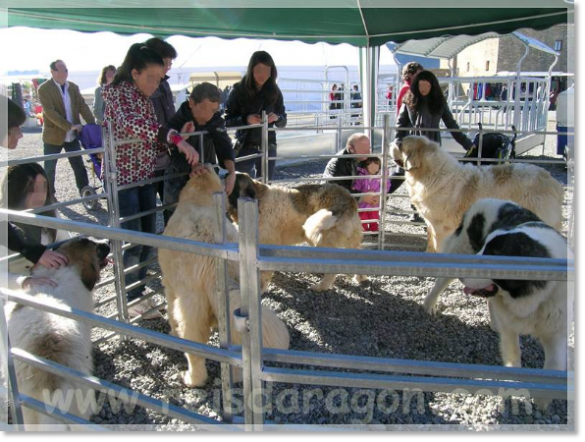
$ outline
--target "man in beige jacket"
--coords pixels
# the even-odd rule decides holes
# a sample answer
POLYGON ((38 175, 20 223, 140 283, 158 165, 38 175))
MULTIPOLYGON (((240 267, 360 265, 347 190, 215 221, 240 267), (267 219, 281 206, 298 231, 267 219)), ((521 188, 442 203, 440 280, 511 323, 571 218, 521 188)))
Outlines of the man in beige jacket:
MULTIPOLYGON (((89 107, 84 100, 77 85, 67 81, 68 71, 65 64, 61 59, 50 64, 52 78, 41 85, 38 90, 39 99, 43 108, 44 123, 42 136, 45 155, 60 153, 64 148, 66 152, 80 151, 80 144, 75 134, 80 132, 82 128, 80 114, 87 123, 95 123, 94 117, 89 107)), ((84 166, 82 156, 68 158, 74 172, 77 186, 81 195, 83 188, 89 184, 86 170, 84 166)), ((51 191, 55 197, 55 173, 57 160, 47 160, 44 164, 51 191)))

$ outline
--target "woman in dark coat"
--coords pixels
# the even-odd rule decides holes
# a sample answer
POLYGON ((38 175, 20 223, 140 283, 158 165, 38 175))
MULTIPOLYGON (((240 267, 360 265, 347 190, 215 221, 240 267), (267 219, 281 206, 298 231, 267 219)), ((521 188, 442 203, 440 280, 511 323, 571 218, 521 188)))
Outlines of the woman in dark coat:
MULTIPOLYGON (((439 131, 428 131, 424 129, 439 129, 441 120, 448 129, 459 129, 443 93, 437 78, 431 71, 423 70, 416 75, 412 81, 409 92, 407 92, 399 112, 398 120, 396 126, 400 128, 411 128, 410 131, 396 131, 395 143, 399 145, 407 135, 421 135, 441 145, 441 136, 439 131)), ((452 132, 453 137, 467 152, 473 145, 472 141, 462 132, 452 132)), ((403 183, 404 179, 391 179, 391 193, 395 192, 403 183)), ((404 177, 404 170, 398 167, 392 172, 392 177, 404 177)), ((422 218, 415 213, 410 221, 422 222, 422 218)))
MULTIPOLYGON (((239 83, 235 84, 226 102, 225 119, 228 127, 235 127, 262 123, 262 111, 266 111, 269 127, 286 127, 287 119, 282 93, 276 83, 277 75, 277 69, 271 56, 266 51, 257 51, 251 57, 246 74, 239 83)), ((262 128, 254 128, 236 131, 237 144, 236 146, 237 158, 259 153, 261 149, 262 128)), ((263 175, 262 157, 236 163, 236 170, 247 173, 254 177, 258 178, 263 175)), ((273 130, 268 132, 268 157, 275 157, 277 153, 276 134, 273 130)), ((276 161, 270 161, 268 177, 272 181, 276 161)))
MULTIPOLYGON (((437 78, 431 71, 424 70, 417 75, 412 82, 410 90, 406 95, 397 122, 397 128, 412 128, 412 131, 397 131, 395 142, 400 145, 403 138, 409 135, 422 135, 441 145, 440 131, 425 131, 424 128, 438 129, 442 120, 448 129, 459 129, 443 93, 437 78)), ((465 150, 469 150, 473 143, 463 132, 452 132, 453 137, 465 150)))
MULTIPOLYGON (((400 110, 396 126, 400 128, 410 128, 411 130, 396 131, 395 143, 399 145, 407 135, 421 135, 441 145, 441 135, 439 131, 428 131, 424 129, 439 129, 441 120, 448 129, 459 129, 443 93, 437 78, 431 71, 423 70, 413 79, 410 89, 406 94, 400 110)), ((452 132, 453 137, 467 152, 473 145, 472 141, 462 132, 452 132)), ((391 193, 397 190, 405 180, 397 179, 392 181, 391 193)), ((405 172, 401 169, 397 169, 392 173, 392 177, 403 176, 405 172)))

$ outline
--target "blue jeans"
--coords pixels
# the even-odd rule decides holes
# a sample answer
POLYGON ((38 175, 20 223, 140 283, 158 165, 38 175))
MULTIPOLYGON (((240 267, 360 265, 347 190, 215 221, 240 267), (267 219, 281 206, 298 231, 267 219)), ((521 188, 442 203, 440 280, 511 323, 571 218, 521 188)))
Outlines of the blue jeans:
POLYGON ((575 128, 560 126, 557 123, 557 130, 558 134, 557 137, 557 155, 563 155, 564 157, 565 152, 565 148, 569 148, 570 151, 573 148, 574 144, 574 135, 567 135, 568 130, 569 131, 573 132, 575 128))
MULTIPOLYGON (((178 202, 179 197, 180 193, 188 181, 189 179, 189 175, 178 177, 172 178, 168 178, 170 175, 176 174, 182 172, 174 164, 170 164, 165 171, 165 176, 167 176, 167 179, 164 182, 164 205, 172 204, 178 202)), ((171 208, 166 210, 169 212, 169 219, 174 214, 176 207, 171 208)))
MULTIPOLYGON (((81 156, 68 158, 69 161, 74 173, 77 187, 80 192, 82 188, 89 185, 87 173, 83 163, 83 157, 81 156)), ((44 143, 44 155, 55 154, 59 154, 63 148, 67 152, 81 151, 79 140, 75 140, 70 142, 66 142, 60 146, 44 143)), ((48 182, 51 193, 55 196, 55 189, 54 185, 55 181, 55 173, 58 160, 49 160, 44 162, 44 168, 48 178, 48 182)))
MULTIPOLYGON (((146 185, 121 191, 118 195, 119 200, 120 216, 125 217, 156 208, 156 187, 152 184, 146 185)), ((154 256, 154 247, 137 245, 123 252, 123 263, 125 269, 146 261, 154 256)), ((156 212, 121 224, 121 228, 139 232, 150 233, 156 233, 156 212)), ((140 280, 144 279, 147 273, 147 267, 143 267, 137 271, 127 274, 125 278, 126 287, 140 280)), ((141 296, 144 289, 144 285, 140 285, 127 293, 127 298, 129 302, 141 296)))
MULTIPOLYGON (((158 194, 160 200, 163 205, 165 204, 165 195, 166 181, 160 181, 153 184, 156 190, 155 194, 158 194)), ((174 211, 164 210, 163 211, 164 226, 166 227, 171 216, 174 211)), ((165 169, 159 169, 155 171, 154 177, 157 178, 165 176, 166 172, 165 169)), ((172 164, 167 167, 172 167, 172 164)))
MULTIPOLYGON (((263 158, 260 157, 236 163, 235 166, 236 171, 249 174, 253 178, 260 179, 263 175, 263 158)), ((244 146, 238 153, 237 158, 259 153, 260 151, 260 146, 244 146)), ((273 157, 277 156, 277 145, 272 143, 268 144, 268 156, 273 157)), ((269 166, 268 179, 272 180, 274 175, 275 165, 275 160, 269 160, 269 166)))

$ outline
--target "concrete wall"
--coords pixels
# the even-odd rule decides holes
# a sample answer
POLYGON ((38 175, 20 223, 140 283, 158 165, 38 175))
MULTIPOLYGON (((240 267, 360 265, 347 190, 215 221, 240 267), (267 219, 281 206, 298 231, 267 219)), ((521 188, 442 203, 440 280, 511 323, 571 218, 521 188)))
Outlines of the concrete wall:
POLYGON ((498 43, 499 39, 495 38, 482 41, 463 50, 456 58, 457 76, 462 77, 491 76, 497 73, 498 60, 500 48, 498 43), (487 65, 489 61, 489 69, 487 65))

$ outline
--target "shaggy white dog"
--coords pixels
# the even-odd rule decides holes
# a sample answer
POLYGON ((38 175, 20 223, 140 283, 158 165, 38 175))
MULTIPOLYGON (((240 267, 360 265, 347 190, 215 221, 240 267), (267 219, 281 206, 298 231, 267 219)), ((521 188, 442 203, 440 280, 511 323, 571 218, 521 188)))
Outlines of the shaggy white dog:
MULTIPOLYGON (((306 242, 316 247, 347 248, 360 249, 363 233, 356 200, 347 190, 338 185, 330 183, 319 185, 303 185, 293 188, 286 188, 273 185, 267 185, 251 178, 246 174, 238 173, 233 191, 229 198, 229 213, 234 222, 238 222, 237 205, 237 198, 246 197, 258 200, 259 210, 259 241, 263 244, 286 245, 299 245, 306 242)), ((311 289, 318 292, 329 290, 335 281, 336 274, 326 274, 318 284, 313 285, 311 289)), ((262 276, 263 292, 267 289, 272 273, 264 272, 262 276)), ((359 283, 366 280, 365 276, 355 274, 355 281, 359 283)))
MULTIPOLYGON (((204 344, 208 342, 211 329, 217 325, 218 306, 217 291, 216 259, 211 257, 160 249, 158 255, 163 275, 163 281, 168 305, 169 319, 173 333, 179 337, 204 344)), ((222 183, 211 167, 208 167, 209 173, 191 178, 181 193, 177 209, 170 220, 164 234, 170 236, 215 244, 214 233, 216 222, 213 194, 223 191, 222 183)), ((290 340, 288 331, 284 323, 268 308, 262 307, 262 331, 264 347, 288 349, 290 340)), ((186 354, 188 361, 188 370, 183 377, 185 384, 192 387, 205 385, 208 377, 205 362, 205 358, 191 354, 186 354)), ((241 306, 241 301, 237 283, 239 279, 239 263, 228 260, 228 275, 230 279, 230 308, 232 312, 241 306)), ((238 242, 238 233, 234 225, 228 222, 226 236, 228 242, 238 242)), ((230 318, 232 334, 232 343, 238 345, 241 341, 241 335, 234 329, 233 314, 230 318)))
MULTIPOLYGON (((91 327, 81 322, 34 308, 11 303, 7 307, 8 328, 12 346, 87 374, 91 374, 93 367, 90 335, 91 327)), ((84 238, 78 238, 68 241, 57 250, 67 256, 69 264, 58 269, 50 269, 37 265, 32 272, 32 276, 42 276, 50 278, 56 282, 56 287, 48 285, 36 286, 23 292, 50 306, 68 307, 93 313, 92 290, 99 278, 100 269, 106 265, 106 259, 110 249, 106 244, 99 244, 84 238)), ((15 361, 19 392, 55 407, 64 412, 71 413, 86 419, 96 410, 94 390, 87 386, 58 376, 23 362, 15 361)), ((62 430, 68 428, 60 425, 61 421, 33 410, 25 406, 22 410, 27 429, 54 430, 62 430)))
POLYGON ((395 145, 392 149, 392 155, 396 163, 405 170, 405 176, 411 201, 427 222, 428 240, 427 251, 432 252, 439 250, 442 243, 459 225, 464 214, 474 202, 482 198, 497 198, 511 200, 532 211, 546 223, 559 231, 561 227, 562 205, 564 196, 563 187, 548 171, 530 164, 512 164, 480 167, 470 164, 462 164, 437 144, 424 137, 410 136, 404 139, 400 147, 395 145))

